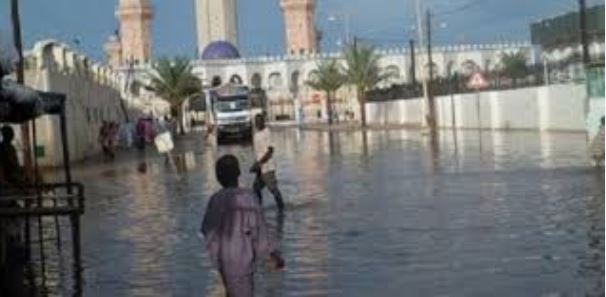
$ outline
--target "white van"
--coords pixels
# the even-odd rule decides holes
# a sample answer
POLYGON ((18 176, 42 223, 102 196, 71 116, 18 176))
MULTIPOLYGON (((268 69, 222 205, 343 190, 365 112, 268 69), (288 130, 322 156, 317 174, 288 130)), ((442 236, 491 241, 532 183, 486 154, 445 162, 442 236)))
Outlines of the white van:
POLYGON ((254 114, 249 94, 249 88, 245 86, 237 85, 229 83, 224 85, 208 89, 205 92, 207 111, 207 122, 213 127, 218 145, 228 138, 237 138, 241 140, 252 141, 253 124, 254 114))

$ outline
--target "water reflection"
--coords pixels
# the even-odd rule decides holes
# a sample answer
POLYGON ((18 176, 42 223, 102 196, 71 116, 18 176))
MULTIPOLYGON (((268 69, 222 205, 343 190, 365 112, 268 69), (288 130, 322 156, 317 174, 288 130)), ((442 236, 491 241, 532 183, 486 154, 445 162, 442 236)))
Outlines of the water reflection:
MULTIPOLYGON (((287 261, 286 270, 275 272, 260 264, 257 280, 257 296, 401 296, 403 291, 412 296, 482 296, 499 292, 504 295, 561 296, 598 295, 604 290, 604 172, 590 168, 584 135, 461 131, 440 133, 439 149, 435 149, 417 130, 407 130, 326 133, 314 131, 275 130, 278 177, 288 211, 281 217, 270 203, 266 209, 266 218, 287 261)), ((181 145, 182 154, 174 154, 175 171, 168 166, 162 156, 98 167, 82 167, 75 172, 87 186, 88 207, 83 222, 85 273, 84 296, 194 296, 202 292, 206 296, 224 296, 221 280, 208 261, 202 241, 196 236, 208 197, 219 188, 214 177, 214 160, 224 153, 236 154, 245 168, 254 162, 251 146, 232 145, 215 148, 192 139, 181 145)), ((251 185, 254 177, 246 173, 242 177, 243 185, 251 185)))

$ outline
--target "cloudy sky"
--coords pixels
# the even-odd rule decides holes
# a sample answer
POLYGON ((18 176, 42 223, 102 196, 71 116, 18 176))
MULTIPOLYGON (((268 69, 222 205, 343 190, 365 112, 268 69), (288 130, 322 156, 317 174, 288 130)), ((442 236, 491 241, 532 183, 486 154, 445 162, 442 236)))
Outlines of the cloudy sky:
MULTIPOLYGON (((501 40, 525 40, 529 38, 528 28, 529 23, 538 19, 577 9, 577 0, 420 0, 435 12, 434 23, 435 43, 474 42, 491 42, 501 40)), ((72 44, 96 59, 102 59, 102 44, 117 26, 113 12, 118 0, 20 0, 25 43, 29 48, 37 39, 54 38, 72 44), (74 43, 79 39, 79 45, 74 43)), ((415 22, 414 0, 317 0, 318 6, 316 19, 319 29, 323 31, 322 48, 328 50, 337 48, 337 41, 345 37, 343 21, 327 21, 331 15, 350 16, 352 34, 381 46, 403 46, 411 36, 411 28, 415 22)), ((282 53, 284 45, 283 25, 278 0, 238 0, 239 46, 244 55, 256 55, 268 53, 282 53)), ((155 56, 172 55, 182 55, 193 56, 196 49, 194 11, 194 0, 153 0, 156 11, 153 27, 154 51, 155 56)), ((7 35, 10 31, 10 17, 9 0, 0 4, 0 34, 7 35)), ((587 0, 592 6, 605 0, 587 0)))

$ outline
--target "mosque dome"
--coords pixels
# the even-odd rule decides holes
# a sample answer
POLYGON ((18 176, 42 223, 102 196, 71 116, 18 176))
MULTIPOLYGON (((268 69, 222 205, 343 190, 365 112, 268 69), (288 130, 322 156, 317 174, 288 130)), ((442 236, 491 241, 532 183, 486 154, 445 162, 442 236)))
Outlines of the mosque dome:
POLYGON ((214 41, 209 44, 203 51, 201 55, 201 60, 217 60, 232 59, 236 59, 240 58, 240 54, 236 47, 232 44, 226 41, 214 41))

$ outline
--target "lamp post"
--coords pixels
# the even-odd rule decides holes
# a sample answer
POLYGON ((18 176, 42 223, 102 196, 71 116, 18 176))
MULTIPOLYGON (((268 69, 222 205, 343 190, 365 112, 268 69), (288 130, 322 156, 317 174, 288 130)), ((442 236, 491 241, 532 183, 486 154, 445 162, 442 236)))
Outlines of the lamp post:
POLYGON ((339 13, 341 14, 336 14, 328 16, 328 21, 331 22, 336 22, 340 21, 343 23, 345 36, 345 43, 347 46, 350 42, 350 17, 351 17, 349 13, 339 13))

